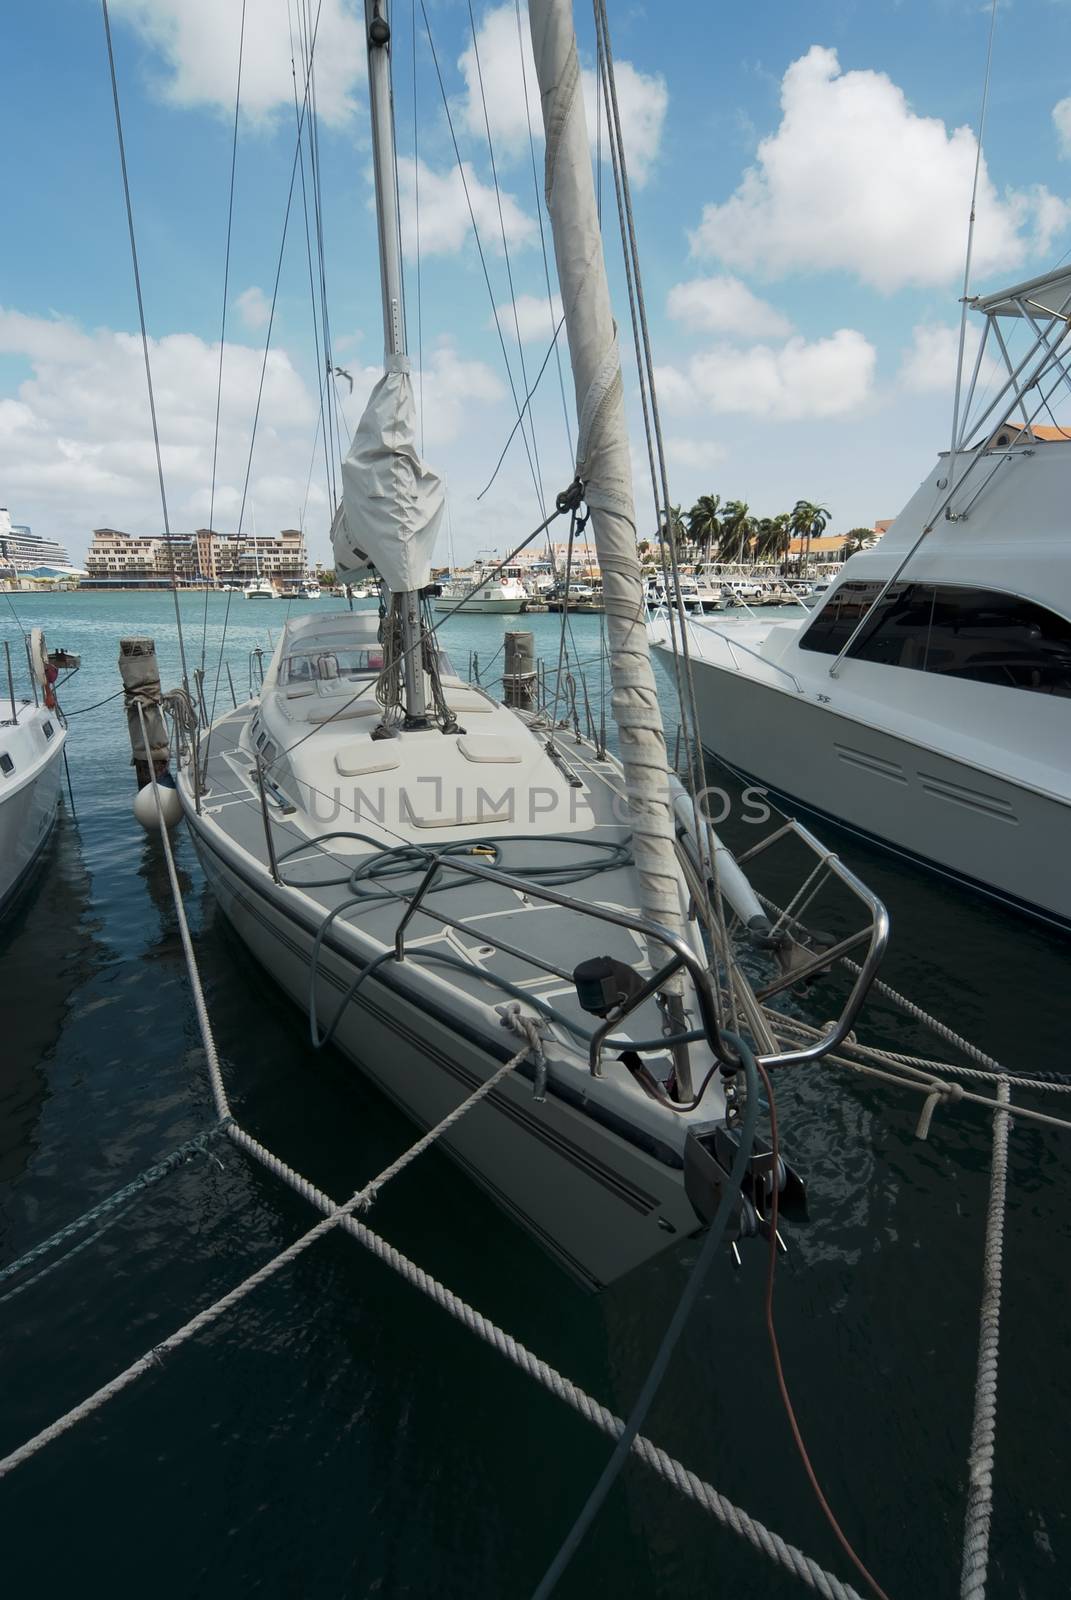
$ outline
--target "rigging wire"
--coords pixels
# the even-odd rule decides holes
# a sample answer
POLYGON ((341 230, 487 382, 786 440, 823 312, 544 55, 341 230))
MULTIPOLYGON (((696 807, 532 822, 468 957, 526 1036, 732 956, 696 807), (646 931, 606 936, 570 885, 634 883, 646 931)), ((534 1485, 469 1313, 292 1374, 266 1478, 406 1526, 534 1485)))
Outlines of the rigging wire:
POLYGON ((415 260, 418 362, 417 366, 420 445, 422 456, 425 448, 424 414, 422 280, 420 209, 420 161, 418 124, 416 0, 411 0, 410 13, 412 61, 412 109, 413 117, 415 260))
POLYGON ((551 342, 531 388, 526 395, 523 407, 507 438, 490 479, 476 496, 477 501, 481 500, 492 486, 496 479, 518 429, 522 424, 522 417, 528 409, 552 354, 558 352, 558 342, 565 320, 563 315, 557 325, 551 342))
MULTIPOLYGON (((242 0, 229 184, 225 256, 220 327, 220 342, 215 410, 210 498, 209 529, 214 536, 214 509, 216 492, 223 370, 231 253, 236 167, 246 11, 246 0, 242 0)), ((201 646, 200 671, 204 675, 206 663, 209 588, 206 583, 201 646)))
MULTIPOLYGON (((528 380, 513 277, 493 145, 472 2, 468 0, 468 14, 485 128, 499 223, 503 254, 511 302, 523 390, 528 391, 528 380)), ((537 479, 537 494, 541 511, 545 515, 546 509, 534 416, 529 411, 528 419, 537 479)), ((517 419, 523 430, 525 409, 521 408, 517 419)))
MULTIPOLYGON (((302 127, 309 107, 310 77, 323 0, 318 0, 315 22, 310 43, 310 51, 287 196, 258 386, 237 525, 233 538, 236 555, 239 547, 250 483, 252 464, 269 356, 289 223, 301 150, 302 127)), ((215 719, 223 665, 223 657, 233 594, 231 589, 227 597, 215 676, 209 726, 204 757, 206 762, 211 739, 211 726, 215 719)))
POLYGON ((108 6, 108 0, 101 0, 126 211, 139 316, 142 346, 154 443, 165 538, 169 558, 183 683, 184 688, 189 695, 189 680, 179 600, 177 575, 170 526, 148 339, 129 182, 113 45, 108 6))
MULTIPOLYGON (((316 367, 319 375, 319 401, 320 413, 317 439, 322 429, 324 453, 324 465, 329 501, 334 502, 333 458, 330 452, 327 423, 324 409, 327 378, 323 363, 314 277, 303 142, 299 139, 300 148, 299 163, 311 310, 312 316, 316 367)), ((295 119, 299 124, 299 110, 292 16, 288 0, 288 21, 290 25, 291 65, 295 119)), ((311 476, 311 468, 300 523, 303 529, 311 476)), ((312 456, 315 460, 315 443, 312 456)))
MULTIPOLYGON (((515 409, 520 417, 521 411, 516 385, 496 304, 485 253, 476 219, 467 177, 461 156, 453 118, 428 17, 426 0, 420 0, 420 7, 455 155, 477 248, 481 266, 491 305, 493 317, 515 409)), ((522 428, 522 435, 538 504, 543 508, 543 496, 531 450, 528 445, 527 435, 522 428)))
POLYGON ((955 469, 963 368, 976 210, 985 123, 988 101, 998 0, 992 0, 983 88, 981 102, 965 256, 963 290, 958 345, 957 370, 953 407, 951 449, 949 461, 950 488, 955 475, 955 469))
MULTIPOLYGON (((515 9, 522 82, 528 136, 536 215, 538 223, 548 306, 548 320, 552 326, 554 322, 554 304, 544 220, 545 201, 539 182, 528 88, 527 71, 520 6, 520 0, 515 0, 515 9)), ((575 460, 575 448, 568 404, 560 349, 556 343, 561 325, 560 321, 554 336, 559 385, 570 460, 575 460)))

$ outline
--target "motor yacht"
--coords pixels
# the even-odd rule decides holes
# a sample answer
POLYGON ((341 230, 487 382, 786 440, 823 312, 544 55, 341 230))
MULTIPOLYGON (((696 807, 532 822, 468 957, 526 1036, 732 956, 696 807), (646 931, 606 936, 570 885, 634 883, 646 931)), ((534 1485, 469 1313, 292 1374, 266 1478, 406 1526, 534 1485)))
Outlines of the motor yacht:
MULTIPOLYGON (((703 743, 732 767, 813 812, 828 815, 896 850, 1045 919, 1071 924, 1071 573, 1066 510, 1071 498, 1071 429, 1039 418, 1056 386, 1066 383, 1071 273, 1064 269, 971 302, 986 320, 953 449, 945 452, 878 545, 850 557, 808 616, 790 622, 689 620, 689 641, 703 743), (987 355, 1004 369, 982 398, 979 376, 987 355)), ((667 623, 656 618, 649 625, 655 650, 672 647, 667 623)))

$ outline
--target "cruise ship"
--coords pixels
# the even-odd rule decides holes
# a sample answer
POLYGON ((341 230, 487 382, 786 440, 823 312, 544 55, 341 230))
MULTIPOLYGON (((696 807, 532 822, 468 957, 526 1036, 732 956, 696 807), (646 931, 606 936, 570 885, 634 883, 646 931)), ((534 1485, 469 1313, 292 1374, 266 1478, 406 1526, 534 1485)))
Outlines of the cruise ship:
POLYGON ((13 524, 7 507, 0 507, 0 579, 17 579, 21 577, 46 577, 79 576, 79 571, 73 565, 66 549, 56 542, 33 534, 29 526, 13 524))

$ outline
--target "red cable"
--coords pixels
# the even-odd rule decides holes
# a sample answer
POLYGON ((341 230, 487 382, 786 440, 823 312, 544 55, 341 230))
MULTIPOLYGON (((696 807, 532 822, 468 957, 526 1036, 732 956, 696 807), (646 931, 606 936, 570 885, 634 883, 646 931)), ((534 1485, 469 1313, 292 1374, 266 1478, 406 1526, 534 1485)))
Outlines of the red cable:
POLYGON ((769 1075, 761 1063, 757 1064, 769 1104, 770 1116, 772 1163, 771 1205, 769 1221, 769 1252, 765 1299, 765 1318, 778 1387, 794 1441, 809 1481, 823 1513, 842 1549, 879 1600, 890 1599, 856 1553, 842 1529, 822 1490, 811 1462, 799 1427, 784 1375, 773 1313, 773 1296, 777 1256, 779 1142, 775 1098, 769 1075))

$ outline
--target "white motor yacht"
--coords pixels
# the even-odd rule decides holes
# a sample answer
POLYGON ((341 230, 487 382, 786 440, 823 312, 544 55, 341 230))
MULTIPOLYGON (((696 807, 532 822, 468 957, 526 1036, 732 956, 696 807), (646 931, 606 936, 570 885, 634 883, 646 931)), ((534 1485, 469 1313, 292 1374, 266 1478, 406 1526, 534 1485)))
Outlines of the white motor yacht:
MULTIPOLYGON (((920 861, 1049 920, 1071 923, 1071 574, 1067 522, 1071 491, 1071 430, 1037 419, 1051 392, 1069 379, 1065 355, 1071 305, 1071 273, 1064 269, 971 303, 987 319, 953 452, 946 451, 879 544, 852 556, 807 618, 785 622, 689 622, 690 647, 703 742, 732 767, 815 812, 828 815, 920 861), (994 399, 976 399, 985 354, 1004 366, 994 399)), ((668 626, 656 620, 649 625, 655 649, 670 648, 668 626)))
POLYGON ((458 611, 463 614, 519 614, 529 598, 523 584, 517 578, 503 574, 485 578, 477 571, 470 575, 462 575, 458 581, 445 587, 434 603, 437 613, 458 611))

